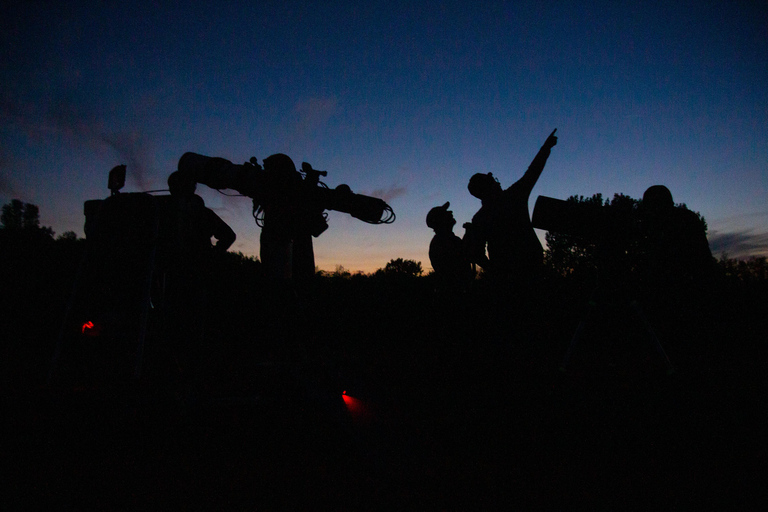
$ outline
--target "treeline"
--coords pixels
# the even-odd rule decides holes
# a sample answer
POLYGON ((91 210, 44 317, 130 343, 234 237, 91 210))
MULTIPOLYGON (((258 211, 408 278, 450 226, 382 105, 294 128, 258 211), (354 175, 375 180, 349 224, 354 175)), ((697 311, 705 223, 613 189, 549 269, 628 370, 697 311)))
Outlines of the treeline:
MULTIPOLYGON (((449 366, 454 348, 472 344, 472 352, 494 344, 503 346, 512 339, 527 350, 540 351, 524 357, 536 361, 556 361, 579 323, 594 288, 595 243, 584 239, 548 234, 547 269, 540 286, 523 294, 514 289, 500 289, 480 272, 471 287, 459 295, 435 293, 439 284, 433 273, 424 271, 422 262, 396 257, 374 273, 351 272, 339 266, 332 272, 318 271, 311 282, 277 284, 263 279, 259 258, 232 251, 221 255, 203 274, 208 290, 210 332, 231 360, 250 361, 266 357, 273 339, 281 351, 303 346, 350 361, 349 367, 402 376, 403 389, 421 382, 424 367, 440 368, 432 363, 436 357, 449 366)), ((52 229, 39 225, 39 211, 23 204, 4 208, 0 238, 0 280, 4 286, 0 299, 0 344, 0 386, 30 380, 34 376, 46 375, 55 340, 59 337, 71 297, 87 276, 82 269, 88 243, 69 232, 57 237, 52 229)), ((709 361, 748 360, 764 353, 765 305, 768 298, 768 263, 764 256, 744 260, 721 258, 712 262, 717 276, 703 299, 685 307, 687 318, 676 316, 662 325, 668 328, 661 333, 665 343, 684 338, 696 339, 696 351, 679 341, 669 352, 677 363, 690 354, 701 354, 706 340, 709 361)), ((607 333, 623 330, 623 324, 597 329, 607 333)))
MULTIPOLYGON (((56 256, 70 262, 76 260, 84 247, 84 239, 79 238, 75 232, 67 231, 57 236, 51 227, 41 226, 39 217, 40 211, 38 206, 15 199, 2 207, 0 238, 3 252, 9 257, 15 252, 29 263, 50 257, 45 251, 52 250, 56 256)), ((552 276, 576 277, 592 273, 599 266, 601 236, 578 236, 562 233, 548 232, 545 236, 545 265, 552 276)), ((567 201, 600 211, 603 216, 613 220, 622 229, 613 244, 619 244, 626 268, 631 269, 636 266, 634 251, 638 245, 631 217, 641 205, 642 201, 623 194, 615 194, 612 199, 604 199, 600 193, 590 197, 572 196, 567 201)), ((764 256, 753 256, 746 259, 730 258, 724 254, 713 260, 721 277, 730 281, 746 283, 753 285, 768 282, 768 258, 764 256)), ((387 276, 428 277, 432 272, 425 272, 422 262, 403 258, 393 258, 383 267, 371 273, 349 270, 339 264, 333 271, 317 270, 317 278, 344 278, 374 276, 387 276)), ((244 269, 258 275, 262 269, 258 257, 245 255, 241 252, 229 252, 220 263, 240 275, 244 269)), ((707 228, 706 221, 698 212, 694 212, 701 221, 705 233, 707 228)), ((478 269, 478 279, 483 279, 482 269, 478 269)), ((677 208, 687 209, 686 204, 677 204, 677 208)))

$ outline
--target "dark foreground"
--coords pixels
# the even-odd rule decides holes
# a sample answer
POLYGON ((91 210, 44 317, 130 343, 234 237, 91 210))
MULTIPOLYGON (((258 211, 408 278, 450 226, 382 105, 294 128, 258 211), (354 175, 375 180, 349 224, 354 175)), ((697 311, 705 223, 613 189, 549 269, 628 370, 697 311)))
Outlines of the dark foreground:
POLYGON ((382 510, 405 507, 432 510, 494 509, 498 508, 690 510, 727 507, 733 509, 768 501, 768 385, 765 343, 765 305, 750 300, 705 316, 666 323, 661 337, 677 370, 670 376, 639 328, 617 313, 606 314, 582 339, 566 372, 558 368, 581 314, 581 292, 543 292, 526 301, 497 295, 490 302, 484 291, 445 300, 418 280, 386 284, 340 279, 308 294, 300 308, 282 317, 259 301, 233 301, 218 316, 226 326, 212 332, 202 371, 187 383, 167 378, 159 352, 147 349, 147 380, 82 388, 44 385, 51 341, 28 338, 26 350, 6 350, 19 364, 5 363, 3 461, 5 475, 2 508, 142 510, 167 508, 271 510, 382 510))

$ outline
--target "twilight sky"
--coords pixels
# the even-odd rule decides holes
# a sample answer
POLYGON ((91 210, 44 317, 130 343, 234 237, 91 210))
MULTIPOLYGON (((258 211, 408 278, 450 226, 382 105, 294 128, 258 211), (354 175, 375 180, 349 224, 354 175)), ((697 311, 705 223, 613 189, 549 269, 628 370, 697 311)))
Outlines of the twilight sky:
MULTIPOLYGON (((166 188, 166 179, 186 150, 239 162, 280 152, 329 172, 324 181, 332 187, 345 182, 355 191, 387 199, 398 217, 393 225, 368 225, 340 212, 330 212, 329 228, 314 244, 319 268, 373 271, 394 258, 411 258, 430 268, 427 250, 432 233, 424 221, 428 209, 449 200, 458 222, 457 235, 481 204, 467 192, 466 183, 474 172, 493 172, 505 187, 518 180, 553 127, 560 138, 530 199, 531 210, 537 197, 625 193, 638 199, 650 184, 667 184, 676 200, 705 215, 713 254, 768 254, 768 4, 760 1, 703 2, 472 2, 309 2, 275 1, 223 2, 9 1, 0 10, 0 203, 16 198, 41 206, 41 221, 59 233, 72 230, 83 236, 83 202, 107 196, 107 171, 119 163, 128 165, 126 192, 166 188)), ((239 235, 233 249, 258 256, 259 229, 251 218, 248 198, 228 197, 200 185, 197 192, 239 235)))

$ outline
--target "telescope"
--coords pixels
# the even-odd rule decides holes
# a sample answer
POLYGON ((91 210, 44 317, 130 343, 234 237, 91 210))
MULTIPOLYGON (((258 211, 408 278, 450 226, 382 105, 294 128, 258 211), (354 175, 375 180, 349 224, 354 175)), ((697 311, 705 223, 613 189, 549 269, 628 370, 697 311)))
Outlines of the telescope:
MULTIPOLYGON (((254 211, 273 200, 281 201, 292 200, 301 205, 303 209, 332 210, 346 213, 357 219, 370 224, 389 224, 395 221, 395 215, 391 207, 381 199, 353 192, 347 184, 341 184, 334 188, 330 188, 319 180, 319 176, 326 176, 328 172, 315 170, 306 161, 302 165, 302 172, 294 171, 304 177, 300 181, 293 176, 279 176, 259 164, 255 158, 241 165, 237 165, 223 158, 213 157, 187 152, 179 160, 178 171, 192 180, 217 190, 231 189, 254 200, 254 211)), ((325 229, 317 228, 312 234, 316 237, 325 229)))
POLYGON ((579 202, 574 198, 565 200, 544 196, 538 196, 531 219, 534 228, 575 237, 593 243, 599 243, 609 241, 627 240, 639 236, 639 225, 636 210, 630 207, 618 207, 586 202, 579 202))

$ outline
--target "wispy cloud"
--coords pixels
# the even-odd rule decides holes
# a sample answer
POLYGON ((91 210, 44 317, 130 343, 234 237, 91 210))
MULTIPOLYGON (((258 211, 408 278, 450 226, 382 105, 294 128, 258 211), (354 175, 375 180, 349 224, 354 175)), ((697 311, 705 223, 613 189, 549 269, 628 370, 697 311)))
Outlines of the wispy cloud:
POLYGON ((300 142, 312 138, 317 130, 325 125, 332 115, 336 114, 337 100, 331 97, 326 98, 311 98, 296 103, 292 111, 292 117, 288 126, 288 135, 289 147, 300 142))
POLYGON ((16 189, 13 185, 10 178, 4 175, 2 169, 0 169, 0 194, 4 195, 13 196, 17 195, 16 189))
POLYGON ((112 131, 105 128, 104 123, 91 113, 72 102, 66 101, 59 101, 51 105, 48 117, 54 129, 73 138, 79 139, 91 145, 106 147, 116 152, 123 161, 118 163, 127 165, 131 176, 135 179, 140 190, 148 190, 147 174, 150 166, 150 154, 147 141, 138 130, 132 130, 112 131))
POLYGON ((11 179, 7 174, 8 162, 9 160, 5 153, 5 149, 0 145, 0 194, 6 195, 13 196, 16 192, 11 179))
POLYGON ((713 231, 709 237, 709 243, 713 255, 718 256, 725 254, 731 258, 745 258, 751 256, 768 255, 768 232, 763 232, 752 230, 743 230, 745 231, 727 232, 723 232, 713 231))
POLYGON ((364 194, 382 199, 388 203, 394 199, 401 196, 405 195, 407 192, 407 188, 402 186, 393 186, 383 189, 376 189, 370 192, 364 194))
POLYGON ((120 157, 124 159, 132 177, 136 180, 139 190, 149 190, 149 183, 147 179, 147 174, 149 170, 150 155, 147 144, 142 135, 135 131, 126 132, 104 133, 100 135, 102 142, 117 152, 120 157))
POLYGON ((768 220, 768 209, 765 210, 753 211, 716 219, 710 222, 711 225, 729 225, 738 222, 751 221, 755 219, 759 219, 768 220))
POLYGON ((326 122, 336 110, 337 100, 331 97, 326 98, 312 98, 296 103, 293 110, 297 120, 297 125, 304 126, 320 124, 326 122))
POLYGON ((147 174, 151 165, 149 144, 145 137, 137 130, 108 130, 104 122, 77 102, 69 99, 57 99, 42 107, 13 101, 5 98, 0 105, 0 118, 5 123, 14 125, 30 138, 38 139, 49 134, 57 134, 69 139, 74 144, 80 144, 96 149, 108 149, 114 151, 122 161, 117 163, 128 165, 130 175, 137 183, 140 190, 148 190, 147 174))

